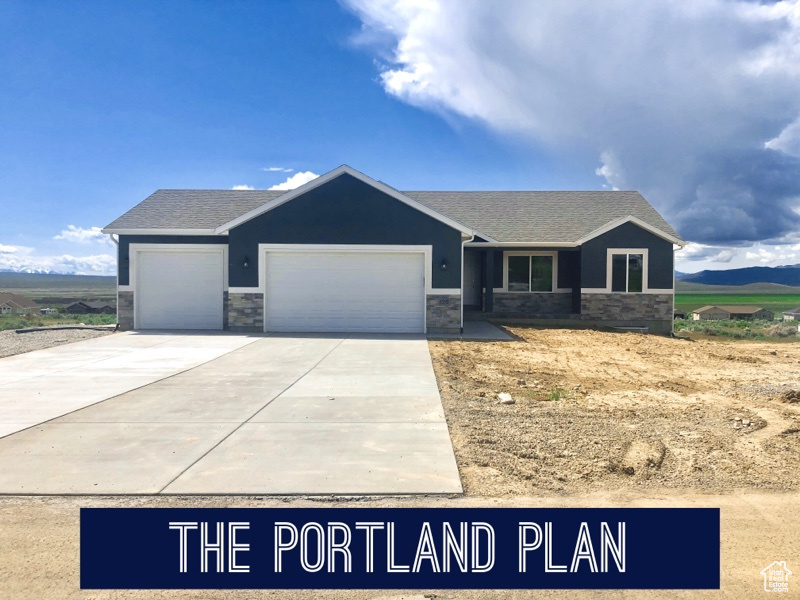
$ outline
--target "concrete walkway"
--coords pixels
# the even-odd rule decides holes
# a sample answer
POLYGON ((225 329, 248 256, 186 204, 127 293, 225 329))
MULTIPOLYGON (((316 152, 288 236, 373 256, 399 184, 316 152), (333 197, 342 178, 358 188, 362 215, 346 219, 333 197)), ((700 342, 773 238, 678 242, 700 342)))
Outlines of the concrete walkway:
POLYGON ((250 337, 239 335, 168 333, 153 334, 125 332, 8 357, 0 359, 0 437, 4 436, 193 368, 258 340, 261 336, 250 337))
POLYGON ((366 494, 461 493, 461 485, 426 342, 421 336, 305 336, 263 337, 197 367, 0 440, 0 493, 25 494, 131 494, 366 494))

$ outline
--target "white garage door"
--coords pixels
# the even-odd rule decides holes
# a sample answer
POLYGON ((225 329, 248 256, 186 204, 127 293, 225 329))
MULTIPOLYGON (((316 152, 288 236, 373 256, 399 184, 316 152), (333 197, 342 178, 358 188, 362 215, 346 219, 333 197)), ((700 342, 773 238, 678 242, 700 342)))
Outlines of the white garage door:
POLYGON ((425 289, 424 280, 424 253, 340 252, 268 252, 266 260, 265 331, 325 332, 424 332, 425 289))
POLYGON ((223 253, 217 249, 208 251, 142 251, 137 254, 137 275, 135 296, 137 329, 223 329, 223 253))

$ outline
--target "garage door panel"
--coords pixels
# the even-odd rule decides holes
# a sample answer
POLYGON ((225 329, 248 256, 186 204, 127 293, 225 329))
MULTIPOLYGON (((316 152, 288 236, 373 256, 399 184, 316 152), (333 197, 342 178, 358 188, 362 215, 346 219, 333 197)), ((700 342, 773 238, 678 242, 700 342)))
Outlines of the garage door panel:
POLYGON ((352 253, 282 252, 267 252, 266 261, 265 327, 269 331, 372 332, 424 332, 424 254, 418 253, 356 252, 352 253))
POLYGON ((224 273, 223 254, 218 251, 200 252, 168 251, 142 251, 137 256, 137 283, 135 299, 137 306, 137 329, 223 329, 223 287, 224 273))

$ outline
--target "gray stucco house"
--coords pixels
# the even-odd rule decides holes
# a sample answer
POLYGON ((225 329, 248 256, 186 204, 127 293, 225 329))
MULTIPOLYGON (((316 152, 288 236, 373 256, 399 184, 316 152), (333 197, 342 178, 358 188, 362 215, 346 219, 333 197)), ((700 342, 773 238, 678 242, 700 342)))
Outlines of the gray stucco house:
POLYGON ((452 332, 461 330, 465 318, 573 319, 606 326, 644 326, 659 333, 671 332, 674 300, 674 248, 685 244, 675 231, 637 191, 560 192, 400 192, 349 167, 343 166, 291 191, 159 190, 103 229, 118 242, 118 315, 121 329, 226 329, 236 331, 390 332, 452 332))

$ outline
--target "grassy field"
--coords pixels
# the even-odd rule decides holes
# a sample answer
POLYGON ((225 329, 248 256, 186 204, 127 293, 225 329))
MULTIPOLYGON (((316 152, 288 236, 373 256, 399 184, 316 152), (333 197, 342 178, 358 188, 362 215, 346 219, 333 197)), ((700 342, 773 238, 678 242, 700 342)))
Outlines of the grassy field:
POLYGON ((0 316, 0 331, 12 329, 22 329, 34 327, 50 327, 60 325, 73 325, 77 324, 92 325, 105 325, 116 324, 117 318, 115 314, 96 314, 74 315, 61 314, 49 315, 36 315, 27 316, 15 315, 6 315, 0 316))
POLYGON ((675 305, 676 311, 687 313, 707 305, 752 305, 762 307, 775 313, 776 318, 780 318, 781 312, 800 307, 800 287, 792 287, 775 284, 753 284, 742 286, 715 286, 678 282, 676 288, 675 305))

